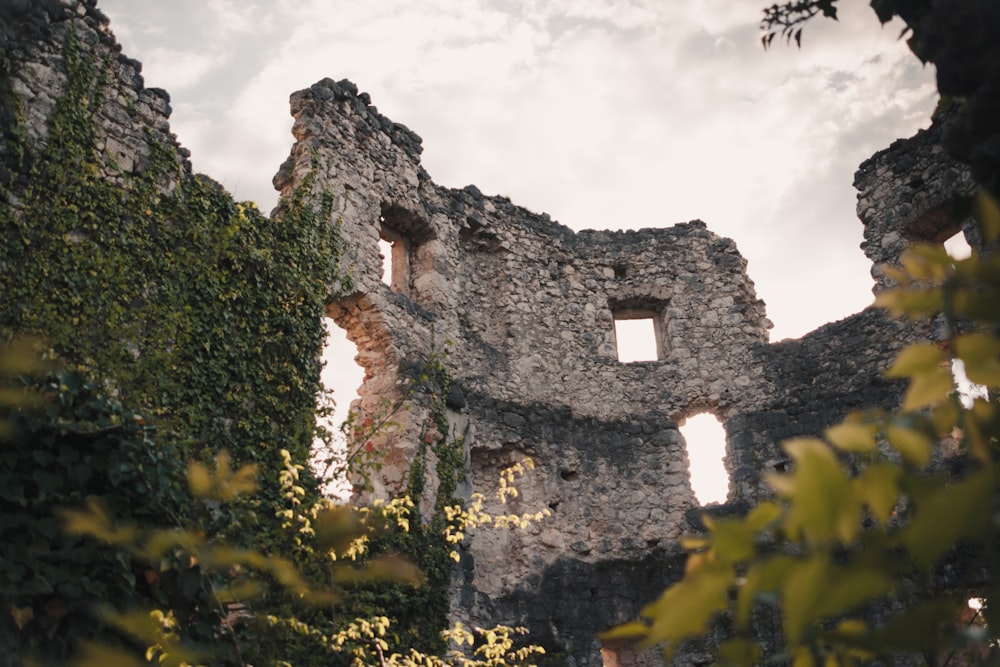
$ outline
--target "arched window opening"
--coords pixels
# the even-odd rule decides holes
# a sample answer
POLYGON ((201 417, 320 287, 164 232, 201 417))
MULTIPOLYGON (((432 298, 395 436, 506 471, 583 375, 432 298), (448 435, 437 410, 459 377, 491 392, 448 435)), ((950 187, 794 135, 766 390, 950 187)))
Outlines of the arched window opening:
POLYGON ((985 386, 975 383, 969 380, 965 372, 964 363, 959 359, 953 359, 951 365, 952 374, 955 382, 960 399, 966 408, 971 408, 975 398, 988 398, 988 391, 985 386))
POLYGON ((686 443, 690 469, 691 486, 696 498, 701 505, 726 502, 729 490, 729 478, 725 466, 726 444, 726 435, 723 425, 715 415, 706 412, 694 415, 681 422, 680 431, 686 443))
POLYGON ((314 442, 312 468, 324 483, 323 492, 329 496, 347 498, 350 494, 351 487, 346 478, 343 463, 346 451, 346 444, 339 428, 347 418, 350 405, 358 397, 358 390, 364 379, 364 369, 356 363, 357 347, 348 338, 345 330, 340 327, 330 318, 324 318, 326 333, 322 357, 323 365, 321 380, 324 394, 320 401, 317 418, 319 425, 330 434, 330 438, 319 438, 314 442))

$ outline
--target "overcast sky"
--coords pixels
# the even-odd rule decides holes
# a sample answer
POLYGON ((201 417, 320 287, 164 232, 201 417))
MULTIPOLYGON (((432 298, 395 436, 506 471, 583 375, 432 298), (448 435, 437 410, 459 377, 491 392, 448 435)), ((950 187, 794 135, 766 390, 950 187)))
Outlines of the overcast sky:
POLYGON ((238 199, 253 199, 268 211, 277 199, 270 180, 291 147, 288 95, 324 77, 354 80, 384 114, 424 137, 423 164, 437 184, 454 187, 472 184, 577 229, 663 227, 698 217, 714 232, 736 240, 774 326, 772 341, 799 335, 864 308, 871 300, 868 262, 859 248, 863 231, 856 217, 852 176, 858 164, 873 152, 926 126, 936 99, 933 77, 897 38, 900 25, 881 27, 864 0, 843 0, 840 23, 817 19, 805 29, 802 50, 777 44, 764 53, 757 26, 765 0, 370 0, 102 0, 100 4, 127 54, 143 62, 146 86, 167 88, 173 101, 172 129, 190 150, 195 168, 222 182, 238 199))

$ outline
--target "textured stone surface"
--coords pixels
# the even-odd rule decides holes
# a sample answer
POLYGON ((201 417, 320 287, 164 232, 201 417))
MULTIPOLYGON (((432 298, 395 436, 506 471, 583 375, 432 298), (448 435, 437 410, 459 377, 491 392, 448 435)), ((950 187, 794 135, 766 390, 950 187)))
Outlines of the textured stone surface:
POLYGON ((896 265, 901 254, 914 243, 925 242, 941 243, 958 233, 964 233, 970 245, 974 247, 978 244, 970 219, 958 226, 954 224, 956 207, 975 190, 975 186, 968 168, 948 157, 940 144, 945 121, 937 121, 930 129, 920 131, 913 137, 895 142, 888 148, 880 151, 861 164, 853 181, 858 193, 857 213, 863 224, 865 241, 862 247, 873 263, 872 275, 876 282, 874 290, 892 286, 893 282, 884 272, 885 267, 896 265))
MULTIPOLYGON (((406 127, 384 118, 352 82, 324 80, 291 96, 295 143, 273 182, 286 194, 316 173, 312 186, 316 200, 328 200, 348 244, 340 269, 352 277, 352 288, 330 305, 330 313, 356 343, 366 374, 357 408, 376 415, 384 399, 405 401, 411 409, 397 413, 401 426, 378 440, 387 457, 375 491, 383 496, 403 491, 419 443, 432 432, 431 401, 416 379, 425 359, 444 350, 455 382, 446 402, 452 429, 465 437, 467 476, 461 490, 493 497, 501 468, 530 455, 538 468, 521 481, 521 495, 505 507, 490 500, 494 513, 551 510, 553 517, 521 532, 477 531, 463 545, 453 584, 453 616, 481 625, 500 622, 525 625, 570 665, 643 664, 644 656, 602 654, 595 633, 632 616, 684 571, 678 536, 699 528, 699 509, 690 487, 687 450, 676 423, 697 412, 710 411, 723 421, 727 435, 726 465, 732 480, 729 504, 711 511, 736 513, 766 494, 761 474, 788 465, 779 443, 784 438, 818 432, 853 408, 895 405, 902 386, 880 377, 897 350, 915 338, 936 337, 935 328, 897 322, 876 311, 865 311, 791 341, 768 344, 770 323, 733 241, 715 235, 699 220, 632 232, 576 232, 500 197, 485 197, 473 185, 457 191, 437 186, 420 164, 421 139, 406 127), (622 363, 616 357, 614 319, 651 316, 657 332, 658 361, 622 363), (396 243, 391 287, 381 280, 380 238, 396 243)), ((62 46, 70 28, 100 62, 109 62, 105 103, 96 111, 107 179, 145 168, 153 141, 177 146, 168 124, 169 96, 143 86, 139 64, 122 55, 94 1, 0 2, 0 40, 11 74, 0 83, 13 94, 0 104, 0 165, 11 165, 11 131, 22 113, 30 142, 46 142, 45 123, 66 83, 62 46)), ((951 231, 940 212, 972 187, 965 171, 943 159, 934 129, 890 147, 863 164, 856 178, 868 256, 876 263, 892 263, 913 239, 940 240, 951 231)), ((696 646, 685 654, 686 665, 705 660, 696 646)), ((878 267, 872 273, 882 286, 885 276, 878 267)), ((331 293, 342 285, 331 275, 331 293)), ((191 168, 181 159, 178 176, 191 168)))
POLYGON ((181 155, 176 174, 164 177, 159 185, 168 193, 182 175, 190 175, 189 151, 179 145, 169 126, 170 99, 166 90, 144 87, 140 63, 124 55, 109 28, 107 17, 96 7, 96 0, 29 0, 0 2, 0 46, 7 65, 0 72, 0 89, 6 91, 0 107, 0 178, 4 183, 11 175, 8 170, 14 166, 15 156, 8 154, 16 142, 11 140, 14 126, 24 128, 28 143, 35 152, 49 139, 47 122, 66 86, 65 42, 70 33, 74 34, 82 50, 103 72, 103 105, 94 111, 96 133, 95 144, 100 153, 106 177, 124 186, 123 176, 142 172, 149 164, 154 145, 168 148, 164 153, 181 155))
MULTIPOLYGON (((539 468, 522 482, 521 494, 511 506, 491 505, 493 512, 553 511, 550 519, 522 532, 479 531, 466 542, 453 600, 454 616, 483 625, 496 622, 526 624, 578 666, 602 663, 594 633, 633 615, 681 572, 678 537, 697 528, 698 507, 690 488, 687 453, 676 423, 698 411, 711 411, 726 425, 732 512, 766 495, 761 474, 789 464, 778 444, 787 437, 817 433, 855 408, 895 406, 903 386, 880 377, 897 351, 909 341, 935 335, 932 327, 896 322, 879 311, 866 311, 821 328, 795 341, 767 343, 768 319, 733 241, 713 235, 700 220, 632 232, 573 231, 502 197, 485 197, 473 186, 456 191, 435 185, 419 163, 419 137, 382 117, 352 83, 326 80, 291 96, 297 143, 274 183, 286 192, 318 165, 317 191, 333 197, 349 249, 342 268, 352 274, 355 289, 331 305, 331 314, 357 344, 366 375, 358 407, 369 413, 387 393, 400 392, 412 370, 438 346, 448 348, 447 365, 462 393, 461 409, 468 426, 468 488, 488 495, 496 489, 498 470, 524 456, 533 457, 539 468), (651 315, 657 331, 658 361, 621 364, 616 358, 614 319, 651 315), (381 281, 380 237, 408 246, 395 252, 391 286, 381 281)), ((858 174, 859 208, 872 261, 892 263, 934 212, 970 187, 967 174, 942 159, 933 134, 923 133, 867 161, 858 174)), ((428 412, 427 401, 416 395, 399 431, 384 438, 389 463, 382 473, 378 493, 400 493, 428 412)), ((920 238, 940 241, 942 234, 924 232, 920 238)))

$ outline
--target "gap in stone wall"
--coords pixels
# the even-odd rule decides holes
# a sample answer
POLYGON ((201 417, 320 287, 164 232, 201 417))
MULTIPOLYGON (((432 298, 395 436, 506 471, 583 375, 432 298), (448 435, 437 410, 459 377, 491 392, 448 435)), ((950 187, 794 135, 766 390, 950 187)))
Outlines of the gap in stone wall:
MULTIPOLYGON (((971 407, 975 398, 986 398, 987 394, 986 388, 970 381, 966 375, 962 360, 954 359, 951 365, 952 374, 957 387, 960 398, 966 407, 971 407)), ((968 258, 971 254, 972 250, 963 233, 959 231, 944 241, 943 245, 950 256, 957 260, 968 258)))
POLYGON ((958 260, 968 258, 971 254, 971 248, 963 233, 960 231, 943 242, 945 249, 951 257, 958 260))
POLYGON ((696 498, 701 505, 726 502, 729 489, 729 478, 725 467, 726 445, 726 433, 720 420, 708 411, 691 416, 683 421, 679 429, 686 443, 690 469, 691 486, 696 498))
POLYGON ((952 375, 954 379, 960 399, 966 408, 971 408, 975 398, 988 398, 988 392, 985 386, 975 383, 969 380, 965 372, 964 363, 959 359, 953 359, 951 363, 952 375))
POLYGON ((659 359, 654 321, 652 317, 647 318, 627 319, 615 319, 614 323, 619 362, 654 361, 659 359))
POLYGON ((382 261, 382 274, 381 276, 382 282, 391 288, 393 272, 392 263, 392 258, 393 244, 381 237, 378 243, 380 256, 382 261))
MULTIPOLYGON (((330 318, 323 318, 326 334, 322 358, 324 365, 321 375, 321 380, 324 390, 333 392, 332 397, 336 404, 332 415, 321 419, 320 424, 335 434, 333 446, 343 452, 346 446, 340 427, 347 418, 351 403, 358 397, 358 390, 364 379, 364 369, 354 360, 359 350, 348 338, 345 330, 340 327, 330 318)), ((346 479, 333 478, 325 480, 324 491, 327 495, 345 498, 350 494, 350 485, 346 479)), ((324 443, 316 442, 314 452, 314 470, 322 477, 326 477, 324 466, 320 460, 324 443)))

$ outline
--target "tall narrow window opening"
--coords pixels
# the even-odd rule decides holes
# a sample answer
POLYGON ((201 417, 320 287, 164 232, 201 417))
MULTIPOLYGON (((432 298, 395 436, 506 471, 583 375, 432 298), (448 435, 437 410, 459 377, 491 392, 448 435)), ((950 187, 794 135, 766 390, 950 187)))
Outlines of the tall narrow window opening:
POLYGON ((408 241, 401 233, 386 225, 383 217, 380 229, 379 251, 382 258, 382 281, 386 284, 395 292, 409 296, 411 278, 410 273, 410 249, 408 241))
POLYGON ((690 469, 690 477, 692 489, 700 505, 726 502, 729 490, 729 477, 725 467, 726 445, 726 434, 722 424, 716 416, 707 412, 694 415, 681 422, 680 429, 686 443, 690 469))
POLYGON ((384 284, 391 287, 392 281, 392 243, 381 238, 378 243, 380 256, 382 260, 382 273, 381 277, 384 284))
POLYGON ((322 355, 323 366, 321 381, 324 391, 324 398, 320 403, 319 425, 335 435, 330 444, 319 439, 313 443, 313 467, 316 473, 324 481, 323 492, 330 496, 345 498, 349 495, 351 487, 347 479, 337 475, 336 455, 344 453, 345 444, 340 436, 340 426, 347 418, 350 405, 358 396, 358 389, 363 382, 364 370, 356 361, 357 346, 347 338, 347 333, 330 318, 324 318, 326 333, 322 355), (330 401, 335 402, 335 407, 329 405, 330 401))

